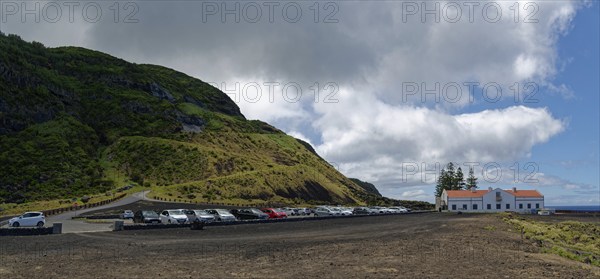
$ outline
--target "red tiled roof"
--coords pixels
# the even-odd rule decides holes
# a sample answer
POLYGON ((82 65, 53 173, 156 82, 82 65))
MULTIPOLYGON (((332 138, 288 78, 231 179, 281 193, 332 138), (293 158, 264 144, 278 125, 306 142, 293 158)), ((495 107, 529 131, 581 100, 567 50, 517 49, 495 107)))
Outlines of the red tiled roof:
POLYGON ((540 198, 544 196, 536 190, 518 190, 515 192, 512 191, 514 190, 503 190, 517 197, 533 197, 540 198))
POLYGON ((489 192, 488 190, 475 190, 477 191, 473 192, 470 190, 446 190, 446 192, 449 198, 466 198, 481 197, 485 194, 489 192))

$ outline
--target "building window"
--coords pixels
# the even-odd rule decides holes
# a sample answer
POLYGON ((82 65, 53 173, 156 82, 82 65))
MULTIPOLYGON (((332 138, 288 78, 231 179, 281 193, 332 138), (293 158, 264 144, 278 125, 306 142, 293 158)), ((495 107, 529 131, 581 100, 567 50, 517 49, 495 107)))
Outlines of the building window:
POLYGON ((473 210, 477 210, 478 209, 478 205, 477 204, 473 204, 472 207, 473 210))
POLYGON ((490 210, 491 210, 491 204, 487 204, 487 209, 490 210))
POLYGON ((452 206, 452 210, 456 210, 456 204, 453 204, 452 206))
POLYGON ((523 203, 519 204, 519 209, 523 209, 523 204, 521 204, 523 203))
POLYGON ((539 203, 536 203, 536 209, 537 209, 541 208, 539 207, 539 203))
POLYGON ((528 210, 529 209, 531 209, 531 205, 529 202, 527 205, 528 210))
POLYGON ((467 208, 467 204, 463 204, 463 210, 467 210, 468 206, 467 208))
POLYGON ((496 204, 496 209, 499 210, 501 209, 501 204, 496 204))
POLYGON ((506 205, 506 209, 510 209, 510 204, 507 203, 506 205))

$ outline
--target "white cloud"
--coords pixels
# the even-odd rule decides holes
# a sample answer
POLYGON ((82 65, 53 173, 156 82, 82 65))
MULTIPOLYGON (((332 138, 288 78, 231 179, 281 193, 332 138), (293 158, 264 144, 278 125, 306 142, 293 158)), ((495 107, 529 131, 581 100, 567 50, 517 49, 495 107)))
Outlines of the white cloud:
POLYGON ((401 194, 402 199, 413 200, 418 200, 427 196, 426 192, 423 190, 414 190, 410 191, 406 191, 401 194))
MULTIPOLYGON (((552 116, 547 109, 516 106, 504 109, 486 110, 481 112, 455 115, 432 109, 407 106, 392 106, 372 98, 361 98, 355 101, 356 94, 343 94, 342 102, 329 108, 321 108, 322 116, 315 124, 316 128, 322 132, 323 143, 316 148, 327 159, 339 163, 342 170, 360 178, 369 178, 383 186, 412 182, 403 180, 402 175, 405 164, 416 164, 422 169, 422 163, 433 164, 437 163, 444 164, 449 161, 462 162, 492 162, 515 161, 529 156, 533 146, 547 141, 553 136, 564 130, 565 124, 552 116), (361 106, 355 104, 361 102, 368 104, 361 106)), ((412 181, 413 185, 423 182, 420 175, 412 181)), ((430 175, 427 184, 435 179, 430 175)))
POLYGON ((544 143, 565 129, 566 121, 555 119, 548 108, 531 108, 515 104, 499 108, 497 104, 484 102, 481 95, 473 95, 479 107, 489 105, 490 109, 466 113, 459 110, 471 106, 469 91, 463 90, 461 98, 455 102, 422 100, 421 93, 407 99, 402 85, 411 82, 430 88, 439 83, 441 88, 450 83, 477 82, 482 85, 496 82, 503 87, 503 99, 512 98, 508 85, 533 81, 543 88, 535 98, 543 98, 544 92, 557 92, 570 99, 575 94, 565 84, 555 84, 553 78, 560 70, 564 58, 558 57, 557 41, 573 27, 571 23, 582 3, 578 1, 519 1, 521 9, 517 24, 510 8, 516 1, 499 1, 503 12, 502 19, 494 24, 483 19, 479 7, 473 22, 467 21, 467 11, 463 10, 463 19, 456 23, 427 21, 423 23, 419 14, 404 21, 402 1, 361 2, 357 1, 335 2, 339 9, 335 16, 340 22, 327 24, 313 22, 308 3, 300 3, 306 12, 299 23, 285 23, 279 16, 274 23, 222 22, 217 14, 207 22, 202 20, 202 1, 169 2, 165 1, 138 2, 137 24, 126 24, 103 20, 95 24, 83 23, 76 17, 75 23, 45 24, 22 24, 19 17, 11 17, 2 27, 4 32, 19 34, 28 40, 36 40, 53 46, 71 44, 93 48, 139 63, 156 63, 177 69, 206 81, 247 84, 275 81, 282 83, 293 81, 302 85, 304 97, 310 96, 309 86, 316 82, 333 82, 339 85, 338 103, 310 102, 309 97, 294 103, 282 99, 279 90, 271 101, 264 86, 262 98, 255 102, 240 98, 237 103, 247 118, 267 121, 299 138, 312 142, 326 159, 339 165, 344 173, 375 183, 386 193, 419 196, 418 191, 399 192, 394 189, 432 183, 433 176, 403 179, 402 163, 429 163, 455 161, 493 162, 529 158, 534 146, 544 143), (524 8, 527 2, 537 6, 536 23, 524 23, 525 16, 533 10, 524 8))

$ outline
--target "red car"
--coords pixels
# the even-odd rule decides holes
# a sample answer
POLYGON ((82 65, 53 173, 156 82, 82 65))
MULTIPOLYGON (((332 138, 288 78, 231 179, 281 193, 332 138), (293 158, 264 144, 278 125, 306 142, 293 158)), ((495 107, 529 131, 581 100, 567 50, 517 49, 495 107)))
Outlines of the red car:
POLYGON ((267 214, 268 214, 270 219, 275 218, 287 218, 287 214, 284 212, 283 211, 272 208, 265 208, 261 209, 261 211, 267 214))

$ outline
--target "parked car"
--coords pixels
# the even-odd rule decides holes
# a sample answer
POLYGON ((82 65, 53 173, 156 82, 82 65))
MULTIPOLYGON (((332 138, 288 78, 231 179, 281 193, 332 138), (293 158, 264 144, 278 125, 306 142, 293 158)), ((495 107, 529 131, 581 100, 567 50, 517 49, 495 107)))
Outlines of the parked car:
POLYGON ((188 218, 187 217, 182 210, 165 210, 161 212, 160 217, 161 223, 168 224, 183 224, 188 222, 188 218))
POLYGON ((369 208, 371 209, 375 212, 379 214, 382 214, 389 213, 389 210, 387 208, 378 206, 374 206, 369 208))
POLYGON ((310 215, 312 212, 312 210, 308 208, 299 208, 298 210, 298 214, 302 216, 310 215))
POLYGON ((401 213, 401 212, 399 208, 392 207, 388 207, 390 208, 386 208, 388 209, 388 213, 391 213, 396 214, 401 213))
POLYGON ((236 217, 228 211, 225 209, 209 209, 205 211, 214 216, 216 221, 226 222, 237 221, 236 217))
POLYGON ((342 207, 338 207, 338 208, 340 211, 340 215, 344 216, 353 215, 353 212, 351 208, 342 207))
POLYGON ((41 212, 26 212, 22 215, 17 217, 15 217, 9 220, 9 227, 44 227, 46 222, 44 214, 41 212))
POLYGON ((281 209, 281 210, 285 212, 287 216, 294 216, 298 215, 298 209, 294 208, 285 207, 281 209))
POLYGON ((134 212, 131 210, 124 210, 121 214, 121 216, 120 214, 121 219, 133 219, 134 217, 134 212))
POLYGON ((316 209, 315 207, 314 213, 315 217, 322 216, 334 216, 339 215, 342 213, 338 210, 335 210, 335 208, 325 207, 317 207, 316 209))
POLYGON ((285 218, 287 218, 287 214, 284 212, 280 210, 272 208, 264 208, 260 210, 269 216, 270 219, 285 218))
POLYGON ((370 209, 366 207, 357 207, 353 209, 353 214, 358 215, 366 215, 373 214, 373 211, 370 209))
POLYGON ((148 223, 157 224, 161 222, 160 216, 154 211, 147 211, 143 210, 145 211, 136 211, 133 217, 133 222, 136 223, 148 223))
POLYGON ((237 219, 242 220, 264 219, 268 219, 269 215, 255 208, 252 208, 248 209, 235 209, 231 210, 231 212, 237 219))
POLYGON ((187 210, 183 210, 184 214, 188 217, 188 221, 191 223, 196 222, 206 223, 210 223, 216 220, 215 216, 211 214, 205 210, 195 210, 185 209, 187 210))
POLYGON ((286 218, 290 216, 281 208, 274 208, 275 211, 279 213, 279 214, 284 216, 284 218, 286 218))
POLYGON ((389 209, 393 211, 393 213, 406 213, 409 211, 406 208, 402 207, 390 207, 389 209))

